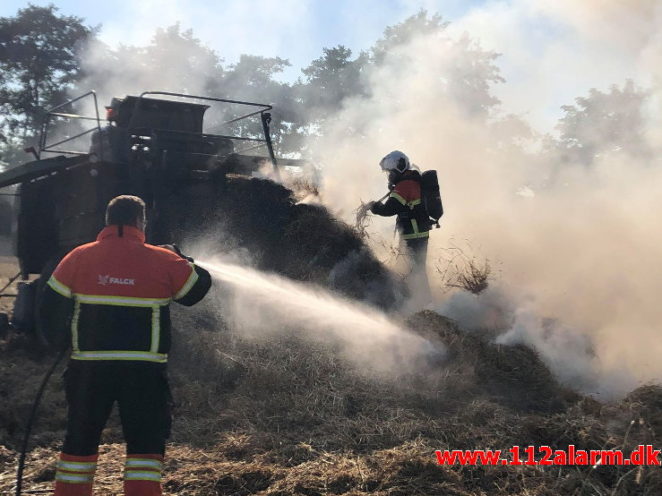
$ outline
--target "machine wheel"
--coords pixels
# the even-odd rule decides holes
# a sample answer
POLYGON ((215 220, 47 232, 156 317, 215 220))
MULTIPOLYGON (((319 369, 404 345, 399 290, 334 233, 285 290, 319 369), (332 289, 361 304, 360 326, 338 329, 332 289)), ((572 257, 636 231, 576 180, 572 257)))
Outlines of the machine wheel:
POLYGON ((11 323, 14 328, 23 333, 30 334, 34 332, 35 285, 33 280, 32 282, 19 282, 17 286, 17 296, 15 300, 12 315, 12 319, 11 323))
POLYGON ((9 328, 10 328, 9 321, 9 317, 7 313, 0 313, 0 339, 4 339, 7 337, 9 328))

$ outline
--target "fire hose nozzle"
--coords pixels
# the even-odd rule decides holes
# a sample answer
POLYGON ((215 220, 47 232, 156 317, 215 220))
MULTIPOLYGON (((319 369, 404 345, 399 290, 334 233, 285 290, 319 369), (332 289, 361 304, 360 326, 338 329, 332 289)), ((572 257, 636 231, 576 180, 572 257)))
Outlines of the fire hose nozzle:
POLYGON ((166 249, 175 253, 181 257, 185 259, 191 263, 194 263, 194 259, 191 257, 183 254, 181 250, 176 244, 172 243, 173 244, 167 244, 159 245, 159 247, 166 249))

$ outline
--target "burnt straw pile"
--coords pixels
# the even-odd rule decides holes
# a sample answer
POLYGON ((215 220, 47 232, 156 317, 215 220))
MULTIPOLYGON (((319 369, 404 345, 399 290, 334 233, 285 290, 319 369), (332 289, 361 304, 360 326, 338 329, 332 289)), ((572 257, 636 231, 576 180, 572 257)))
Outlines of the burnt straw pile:
MULTIPOLYGON (((564 450, 571 444, 583 449, 632 449, 641 444, 657 445, 662 436, 662 387, 641 387, 619 402, 603 404, 560 387, 533 351, 523 347, 496 346, 482 336, 461 331, 453 322, 429 311, 414 315, 407 324, 429 338, 444 341, 449 352, 443 363, 388 380, 366 373, 344 360, 331 345, 303 342, 288 331, 264 341, 246 340, 229 328, 200 321, 198 328, 179 329, 171 367, 172 388, 176 403, 172 442, 169 446, 164 487, 169 495, 291 495, 360 494, 391 495, 432 494, 465 495, 523 494, 536 495, 580 494, 653 495, 662 492, 662 475, 658 467, 578 466, 438 466, 434 450, 491 448, 505 450, 513 446, 545 445, 564 450)), ((0 426, 0 494, 11 491, 21 428, 40 377, 48 366, 48 359, 26 352, 21 343, 5 342, 0 351, 0 426)), ((54 475, 54 462, 63 432, 65 415, 61 382, 56 378, 47 391, 33 441, 26 474, 27 487, 34 489, 50 488, 54 475)), ((120 494, 122 461, 121 430, 115 413, 103 437, 97 495, 120 494)))

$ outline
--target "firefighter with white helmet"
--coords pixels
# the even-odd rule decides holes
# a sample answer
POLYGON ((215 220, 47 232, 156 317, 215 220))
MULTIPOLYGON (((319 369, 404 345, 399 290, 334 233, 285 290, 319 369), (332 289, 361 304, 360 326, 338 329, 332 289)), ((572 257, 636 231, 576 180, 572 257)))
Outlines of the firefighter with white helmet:
POLYGON ((412 275, 417 287, 412 289, 417 291, 422 289, 429 295, 429 289, 426 273, 426 262, 429 233, 432 223, 429 216, 422 198, 421 179, 421 173, 412 165, 408 156, 399 150, 395 150, 385 156, 379 163, 381 170, 388 173, 388 184, 390 192, 385 202, 372 202, 368 204, 369 210, 374 214, 382 216, 397 216, 396 226, 410 256, 412 263, 412 275))

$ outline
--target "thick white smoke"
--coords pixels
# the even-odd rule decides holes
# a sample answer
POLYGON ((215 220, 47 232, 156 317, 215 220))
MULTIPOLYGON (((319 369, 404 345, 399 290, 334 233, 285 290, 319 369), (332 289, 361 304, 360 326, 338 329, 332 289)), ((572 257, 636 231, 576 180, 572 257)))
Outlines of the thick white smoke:
POLYGON ((662 21, 662 3, 653 0, 502 0, 485 3, 471 10, 450 26, 449 30, 457 34, 468 32, 471 36, 479 38, 483 47, 504 54, 499 62, 508 83, 495 89, 496 95, 503 100, 509 111, 525 114, 534 126, 547 132, 558 116, 559 106, 569 103, 592 87, 605 90, 612 84, 621 83, 627 78, 631 78, 646 86, 659 84, 659 62, 661 46, 659 29, 662 21))
MULTIPOLYGON (((420 167, 438 169, 446 211, 441 232, 433 232, 430 261, 454 240, 466 240, 500 268, 499 279, 492 284, 507 297, 515 316, 501 342, 524 341, 539 349, 543 357, 569 383, 577 384, 580 376, 585 389, 619 395, 641 382, 662 380, 662 346, 657 336, 662 313, 657 302, 662 272, 658 259, 661 237, 656 214, 662 206, 659 190, 662 174, 659 159, 641 159, 624 153, 598 156, 591 167, 571 163, 564 165, 552 155, 539 153, 535 149, 503 140, 503 126, 468 117, 465 106, 472 95, 454 95, 444 90, 444 75, 453 74, 462 63, 456 45, 434 36, 422 35, 387 55, 386 62, 370 74, 372 96, 351 101, 334 119, 334 125, 319 145, 319 154, 328 158, 323 193, 325 200, 349 220, 359 198, 367 199, 380 197, 385 185, 377 164, 380 158, 392 149, 403 149, 420 167), (548 318, 557 322, 552 330, 544 324, 548 318), (584 335, 593 343, 587 351, 584 335)), ((660 60, 656 42, 661 25, 657 2, 607 2, 611 7, 602 11, 603 2, 490 2, 483 13, 500 12, 511 20, 511 29, 530 29, 523 16, 565 26, 574 35, 559 39, 555 47, 539 47, 539 59, 530 65, 531 71, 540 70, 563 52, 574 71, 567 75, 589 81, 593 67, 581 58, 590 54, 599 65, 611 50, 607 46, 598 54, 595 40, 609 37, 612 29, 626 29, 620 49, 634 58, 631 66, 641 75, 641 84, 654 80, 660 60), (564 11, 557 4, 577 5, 564 11)), ((522 96, 539 111, 558 95, 547 85, 529 86, 522 96)), ((645 131, 652 149, 661 147, 659 121, 651 118, 645 131)), ((374 220, 373 231, 384 231, 392 226, 392 220, 374 220)), ((634 73, 628 72, 619 79, 595 82, 605 86, 622 82, 634 73)), ((526 32, 508 32, 509 36, 526 41, 526 32)), ((481 11, 473 11, 472 20, 481 16, 481 11)), ((448 313, 450 299, 441 307, 448 313)), ((515 58, 524 49, 515 47, 515 58)), ((480 39, 481 31, 470 34, 480 39)))

